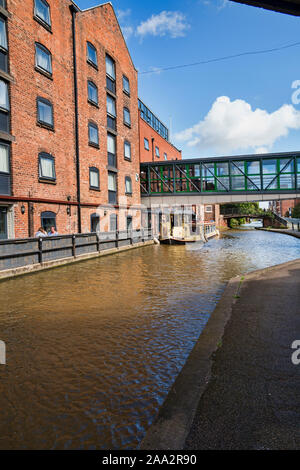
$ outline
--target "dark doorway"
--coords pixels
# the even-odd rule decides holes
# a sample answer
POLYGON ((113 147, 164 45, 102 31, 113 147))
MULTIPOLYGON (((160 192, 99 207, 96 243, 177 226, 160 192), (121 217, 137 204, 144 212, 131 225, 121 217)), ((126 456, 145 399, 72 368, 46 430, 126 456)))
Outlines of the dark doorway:
POLYGON ((7 208, 5 207, 0 207, 0 239, 6 239, 8 238, 7 233, 7 208))

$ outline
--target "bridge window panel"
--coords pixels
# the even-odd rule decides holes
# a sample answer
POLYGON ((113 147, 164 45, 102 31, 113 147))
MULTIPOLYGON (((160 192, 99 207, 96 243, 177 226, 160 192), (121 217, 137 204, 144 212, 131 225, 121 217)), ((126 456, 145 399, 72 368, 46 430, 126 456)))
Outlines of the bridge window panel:
POLYGON ((284 159, 280 159, 280 172, 283 173, 293 173, 294 171, 294 160, 290 158, 286 158, 284 159))
POLYGON ((216 163, 216 175, 219 176, 228 176, 229 174, 229 164, 227 162, 224 162, 220 163, 216 163))
POLYGON ((231 162, 231 175, 235 176, 240 176, 245 173, 245 162, 243 161, 234 161, 236 162, 231 162))
POLYGON ((201 173, 200 166, 199 164, 191 164, 189 167, 190 178, 191 177, 200 177, 201 173))
POLYGON ((204 177, 202 180, 202 185, 203 191, 215 191, 216 189, 215 178, 213 177, 204 177))
POLYGON ((279 176, 280 188, 281 189, 291 189, 295 188, 295 175, 291 174, 282 174, 279 176))
POLYGON ((245 189, 245 179, 247 179, 243 176, 233 176, 231 179, 232 190, 237 191, 244 191, 245 189))
POLYGON ((264 175, 263 178, 263 189, 266 190, 277 189, 278 187, 278 177, 273 174, 274 175, 264 175))
POLYGON ((246 180, 247 189, 250 190, 256 191, 261 189, 261 180, 260 175, 251 175, 247 181, 246 180))
POLYGON ((202 167, 203 176, 206 178, 207 177, 213 177, 215 173, 215 164, 213 163, 204 163, 202 167))
POLYGON ((298 158, 297 159, 297 172, 300 173, 300 157, 298 158))
POLYGON ((228 191, 229 189, 229 177, 218 177, 217 181, 216 179, 217 190, 220 191, 228 191))
POLYGON ((259 175, 260 173, 260 162, 258 161, 248 161, 247 163, 246 161, 246 166, 248 176, 249 175, 259 175))
POLYGON ((173 192, 174 188, 173 175, 173 168, 169 166, 166 166, 162 168, 163 179, 164 181, 163 188, 163 192, 173 192))
POLYGON ((188 192, 189 190, 189 185, 187 177, 187 170, 186 165, 176 165, 176 192, 188 192))
POLYGON ((275 159, 273 160, 263 160, 262 164, 263 170, 263 174, 277 174, 277 160, 275 159))
POLYGON ((141 190, 142 194, 146 194, 148 191, 148 175, 146 170, 141 170, 140 177, 140 182, 141 190))

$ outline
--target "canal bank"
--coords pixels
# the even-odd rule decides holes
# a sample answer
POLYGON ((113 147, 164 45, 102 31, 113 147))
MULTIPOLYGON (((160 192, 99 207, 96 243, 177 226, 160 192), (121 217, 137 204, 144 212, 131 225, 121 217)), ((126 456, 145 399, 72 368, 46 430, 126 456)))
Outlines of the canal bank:
POLYGON ((231 280, 186 363, 176 380, 154 423, 141 444, 141 449, 300 449, 299 416, 299 408, 300 366, 293 365, 291 344, 299 338, 300 324, 300 259, 260 270, 231 280))
POLYGON ((279 229, 267 228, 257 227, 256 230, 266 231, 271 232, 283 234, 292 236, 300 239, 300 232, 296 232, 292 230, 288 229, 279 229))

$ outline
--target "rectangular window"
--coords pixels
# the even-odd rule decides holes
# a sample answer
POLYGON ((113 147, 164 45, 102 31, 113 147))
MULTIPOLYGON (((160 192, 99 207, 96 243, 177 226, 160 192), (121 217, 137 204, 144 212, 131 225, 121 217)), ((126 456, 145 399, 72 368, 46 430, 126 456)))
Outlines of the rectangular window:
POLYGON ((51 26, 50 13, 50 8, 48 4, 45 0, 35 0, 35 16, 36 16, 45 23, 49 26, 51 26))
POLYGON ((10 172, 9 167, 9 149, 7 145, 0 144, 0 173, 8 173, 10 172))
POLYGON ((39 97, 37 101, 38 109, 38 122, 42 124, 44 124, 52 128, 53 128, 53 107, 51 103, 47 100, 40 98, 39 97))
POLYGON ((39 159, 39 177, 51 180, 55 180, 56 179, 55 170, 54 159, 52 156, 45 154, 40 154, 39 159))
POLYGON ((89 140, 89 144, 99 147, 99 140, 98 129, 97 125, 91 123, 90 122, 88 126, 89 140))
POLYGON ((124 146, 124 155, 125 159, 130 160, 131 160, 131 144, 129 142, 125 141, 124 146))
POLYGON ((87 42, 87 61, 97 68, 97 52, 95 47, 89 42, 87 42))
POLYGON ((98 105, 98 90, 96 85, 90 81, 88 81, 88 100, 92 103, 96 105, 98 105))
POLYGON ((2 18, 0 16, 0 44, 1 48, 5 49, 7 52, 7 46, 8 48, 7 42, 7 38, 6 21, 2 18))
POLYGON ((112 96, 108 95, 107 96, 107 113, 114 117, 116 117, 116 101, 112 96))
POLYGON ((146 138, 144 138, 144 148, 149 151, 149 140, 146 138))
POLYGON ((125 194, 130 195, 132 194, 132 181, 130 177, 125 177, 125 194))
POLYGON ((108 161, 108 165, 114 167, 116 167, 116 137, 113 135, 109 133, 108 132, 107 139, 107 145, 108 161))
POLYGON ((115 130, 116 128, 116 101, 112 96, 108 95, 107 96, 107 124, 108 128, 115 130))
POLYGON ((155 153, 156 157, 160 158, 160 154, 159 149, 156 145, 155 148, 155 153))
POLYGON ((132 230, 132 216, 127 216, 126 220, 127 230, 128 231, 132 230))
POLYGON ((124 124, 128 125, 126 126, 131 126, 131 122, 130 111, 129 112, 128 108, 124 108, 124 124))
POLYGON ((128 95, 130 95, 130 86, 129 79, 125 76, 123 76, 123 91, 128 95))
POLYGON ((213 211, 212 207, 213 206, 209 205, 205 207, 205 212, 208 213, 212 213, 213 211))
POLYGON ((8 84, 2 80, 0 80, 0 107, 2 110, 9 111, 10 108, 9 103, 8 84))
POLYGON ((167 160, 168 159, 167 154, 168 153, 164 153, 164 160, 167 160))
POLYGON ((90 182, 90 188, 93 189, 99 189, 100 187, 99 174, 99 170, 96 168, 90 168, 89 172, 90 182))
POLYGON ((37 67, 50 74, 52 74, 52 66, 51 53, 45 47, 40 44, 36 44, 36 67, 37 67))
POLYGON ((111 214, 110 217, 110 231, 115 232, 117 231, 118 226, 117 215, 115 214, 111 214))
POLYGON ((108 173, 108 200, 110 204, 116 204, 117 202, 117 184, 116 177, 115 173, 109 172, 108 173))
POLYGON ((115 82, 116 78, 115 69, 115 63, 113 59, 110 56, 106 55, 106 83, 108 90, 115 94, 116 90, 116 86, 115 82))

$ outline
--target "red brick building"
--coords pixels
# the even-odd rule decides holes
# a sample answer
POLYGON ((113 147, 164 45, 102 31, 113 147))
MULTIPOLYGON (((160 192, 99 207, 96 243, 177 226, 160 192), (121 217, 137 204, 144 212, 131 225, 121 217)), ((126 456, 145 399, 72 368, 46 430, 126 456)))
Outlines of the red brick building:
POLYGON ((144 162, 170 160, 182 160, 182 155, 181 150, 178 150, 169 140, 169 130, 153 113, 139 98, 138 104, 139 106, 139 141, 140 161, 144 162))
POLYGON ((0 238, 13 238, 33 236, 41 224, 47 229, 54 224, 60 234, 76 232, 89 232, 98 228, 105 231, 115 228, 116 222, 121 230, 129 223, 135 228, 140 227, 140 215, 137 209, 140 203, 139 172, 139 147, 137 75, 112 6, 110 2, 82 12, 71 0, 0 0, 0 238), (120 207, 124 208, 116 221, 116 213, 120 207), (134 206, 130 213, 128 206, 134 206))
POLYGON ((281 216, 286 217, 291 216, 293 208, 300 202, 300 199, 292 199, 288 200, 284 200, 272 201, 269 204, 269 208, 277 214, 281 216))

